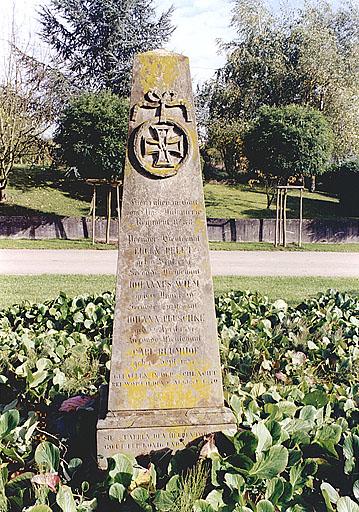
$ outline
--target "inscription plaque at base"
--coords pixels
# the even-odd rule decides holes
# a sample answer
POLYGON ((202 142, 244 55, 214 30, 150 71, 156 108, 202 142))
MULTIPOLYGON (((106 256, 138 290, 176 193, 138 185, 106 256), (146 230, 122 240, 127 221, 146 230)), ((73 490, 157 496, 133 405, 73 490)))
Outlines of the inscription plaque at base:
POLYGON ((99 460, 102 466, 104 458, 121 451, 137 455, 165 447, 180 448, 193 439, 214 431, 235 429, 234 417, 224 404, 207 234, 201 171, 188 59, 183 56, 160 50, 137 55, 134 64, 130 114, 128 146, 125 167, 123 200, 119 246, 116 299, 108 406, 109 412, 104 420, 98 422, 97 440, 99 460))

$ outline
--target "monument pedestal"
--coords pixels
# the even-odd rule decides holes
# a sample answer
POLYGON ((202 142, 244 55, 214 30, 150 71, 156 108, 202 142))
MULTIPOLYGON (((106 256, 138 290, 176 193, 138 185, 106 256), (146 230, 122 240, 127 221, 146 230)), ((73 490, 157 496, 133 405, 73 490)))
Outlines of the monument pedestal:
POLYGON ((164 448, 178 449, 197 438, 215 431, 235 429, 235 421, 231 412, 224 407, 224 401, 207 233, 200 160, 188 58, 160 50, 137 55, 134 61, 128 144, 124 175, 124 183, 120 230, 117 287, 107 417, 99 421, 97 435, 99 460, 102 466, 105 458, 121 451, 136 455, 164 448))
MULTIPOLYGON (((157 450, 167 447, 173 450, 181 449, 191 441, 210 433, 219 431, 236 430, 232 412, 224 407, 215 408, 177 409, 169 410, 119 411, 108 413, 106 419, 98 421, 97 432, 98 442, 101 446, 101 455, 106 458, 117 452, 140 455, 148 453, 153 450, 157 450)), ((104 467, 104 462, 100 460, 100 465, 104 467)))

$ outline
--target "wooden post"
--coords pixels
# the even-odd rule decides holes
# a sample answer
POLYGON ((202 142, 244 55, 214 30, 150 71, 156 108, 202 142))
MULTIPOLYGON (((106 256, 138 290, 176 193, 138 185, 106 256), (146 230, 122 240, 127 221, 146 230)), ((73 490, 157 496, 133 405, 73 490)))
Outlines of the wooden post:
POLYGON ((96 186, 94 183, 93 188, 92 208, 92 243, 94 246, 95 242, 95 233, 96 213, 96 186))
POLYGON ((283 231, 283 190, 281 189, 279 189, 279 236, 278 243, 280 244, 282 243, 283 231))
POLYGON ((299 226, 299 247, 302 247, 302 231, 303 213, 303 190, 301 187, 300 192, 300 208, 299 215, 300 213, 299 226))
POLYGON ((107 216, 106 235, 106 244, 109 244, 110 237, 110 233, 111 213, 111 205, 112 193, 112 189, 111 184, 109 187, 107 205, 107 216))
POLYGON ((287 242, 286 225, 287 215, 286 217, 287 198, 287 191, 288 190, 284 189, 283 194, 283 247, 286 247, 287 242))
POLYGON ((117 204, 117 208, 118 226, 118 237, 119 239, 120 231, 120 186, 118 183, 116 189, 117 204))
POLYGON ((277 247, 279 242, 279 190, 277 187, 276 204, 276 215, 275 234, 275 244, 274 242, 275 247, 277 247))

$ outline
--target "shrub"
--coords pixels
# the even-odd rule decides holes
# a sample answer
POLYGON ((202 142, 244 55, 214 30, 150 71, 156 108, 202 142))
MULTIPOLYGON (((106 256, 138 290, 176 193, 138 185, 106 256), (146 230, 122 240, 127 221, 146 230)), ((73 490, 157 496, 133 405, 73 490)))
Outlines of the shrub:
POLYGON ((317 110, 296 105, 291 105, 282 107, 262 107, 259 111, 258 118, 247 131, 244 137, 244 152, 248 159, 252 169, 260 172, 263 176, 267 191, 270 206, 269 195, 273 193, 273 188, 278 184, 286 184, 291 176, 309 176, 321 174, 326 171, 333 147, 333 137, 332 132, 324 116, 317 110))
POLYGON ((128 125, 128 101, 109 92, 100 92, 98 93, 84 93, 72 99, 62 114, 54 139, 59 146, 59 158, 69 167, 76 168, 82 178, 99 178, 109 180, 121 176, 126 146, 128 125))

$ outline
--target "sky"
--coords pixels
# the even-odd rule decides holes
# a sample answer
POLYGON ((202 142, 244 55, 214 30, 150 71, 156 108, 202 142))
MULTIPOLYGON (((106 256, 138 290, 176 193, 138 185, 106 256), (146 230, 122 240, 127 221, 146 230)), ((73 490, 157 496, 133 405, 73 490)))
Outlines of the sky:
MULTIPOLYGON (((187 55, 190 59, 192 79, 196 83, 200 83, 211 77, 217 69, 224 64, 224 56, 218 54, 217 39, 230 40, 231 32, 229 28, 231 16, 231 7, 230 0, 154 0, 159 12, 166 10, 172 5, 174 5, 173 24, 177 27, 166 49, 187 55)), ((15 8, 16 29, 24 45, 29 42, 30 36, 32 42, 36 42, 37 46, 42 47, 41 43, 36 36, 38 29, 37 16, 37 10, 40 4, 46 3, 46 0, 0 0, 0 32, 1 36, 0 43, 0 58, 3 62, 5 52, 7 35, 11 29, 12 12, 15 8)))
MULTIPOLYGON (((202 83, 213 75, 216 69, 220 68, 225 63, 225 56, 218 53, 217 40, 230 41, 233 37, 233 30, 229 27, 231 18, 231 0, 155 0, 159 12, 167 9, 172 5, 174 6, 173 23, 176 27, 171 39, 165 47, 169 50, 185 54, 190 58, 191 74, 195 84, 202 83)), ((0 0, 0 32, 2 39, 0 39, 0 61, 4 61, 7 34, 10 33, 13 8, 15 10, 16 28, 22 42, 26 46, 31 36, 31 42, 41 48, 43 45, 36 36, 38 30, 37 13, 40 4, 44 4, 49 0, 0 0)), ((271 5, 277 6, 280 0, 270 0, 271 5)), ((303 0, 288 0, 292 3, 298 4, 303 0)))

